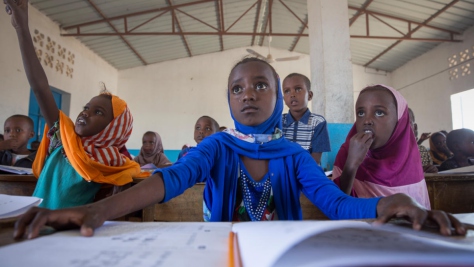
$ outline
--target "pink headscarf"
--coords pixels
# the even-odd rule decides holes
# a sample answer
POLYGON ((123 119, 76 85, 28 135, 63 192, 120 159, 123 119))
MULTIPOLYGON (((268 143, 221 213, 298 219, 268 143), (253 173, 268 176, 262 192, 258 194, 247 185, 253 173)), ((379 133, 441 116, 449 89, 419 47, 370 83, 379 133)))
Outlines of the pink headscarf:
POLYGON ((157 132, 146 132, 149 133, 153 133, 156 139, 156 141, 155 146, 151 155, 146 155, 142 147, 139 154, 134 160, 140 164, 140 166, 142 166, 151 163, 160 168, 166 167, 171 165, 172 164, 170 160, 165 156, 161 137, 157 132))
MULTIPOLYGON (((355 179, 361 182, 366 182, 371 185, 379 185, 385 189, 379 190, 375 189, 374 191, 387 191, 386 188, 399 187, 404 189, 399 189, 399 193, 406 189, 407 194, 414 198, 421 204, 429 209, 429 201, 420 156, 414 134, 410 126, 409 116, 407 103, 403 96, 393 88, 379 84, 378 86, 385 88, 391 92, 395 98, 397 106, 398 122, 389 140, 381 147, 368 151, 366 157, 358 169, 356 175, 355 179), (411 190, 405 186, 416 184, 422 189, 411 190), (416 196, 413 192, 419 192, 416 196)), ((349 133, 344 144, 341 147, 336 157, 335 164, 335 169, 337 168, 342 172, 347 159, 350 140, 357 132, 355 123, 349 133)), ((353 190, 352 195, 357 196, 357 190, 353 190)), ((339 185, 339 178, 336 176, 335 182, 339 185)))

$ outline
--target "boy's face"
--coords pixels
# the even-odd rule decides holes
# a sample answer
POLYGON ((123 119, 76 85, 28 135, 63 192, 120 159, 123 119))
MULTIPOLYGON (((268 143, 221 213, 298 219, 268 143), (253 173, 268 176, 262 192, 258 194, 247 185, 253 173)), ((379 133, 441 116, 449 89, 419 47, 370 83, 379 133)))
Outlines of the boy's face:
POLYGON ((432 139, 433 143, 437 150, 442 152, 446 154, 449 154, 449 150, 446 143, 446 137, 442 134, 436 134, 436 135, 432 137, 432 139))
POLYGON ((358 133, 363 132, 371 135, 374 140, 370 148, 371 149, 375 149, 385 145, 391 136, 398 121, 397 108, 392 95, 388 90, 370 90, 360 94, 356 103, 356 128, 358 133))
POLYGON ((474 157, 474 131, 469 131, 471 132, 466 133, 466 135, 460 148, 460 149, 465 156, 468 157, 474 157))
POLYGON ((142 147, 143 151, 146 156, 152 155, 156 145, 156 136, 153 134, 145 134, 142 139, 142 147))
POLYGON ((293 76, 285 78, 283 82, 283 91, 284 99, 285 103, 291 111, 295 112, 300 111, 306 111, 308 103, 313 97, 313 92, 309 91, 304 81, 303 77, 298 75, 293 76))
POLYGON ((194 130, 194 139, 197 144, 198 144, 206 137, 214 133, 219 129, 215 129, 214 125, 210 119, 203 117, 205 118, 200 118, 196 123, 194 130))
POLYGON ((229 100, 231 111, 236 121, 247 126, 257 126, 264 122, 272 115, 275 105, 277 96, 276 91, 276 80, 271 68, 264 63, 256 61, 251 61, 237 66, 233 70, 229 77, 229 82, 228 86, 229 94, 229 100))
POLYGON ((80 112, 76 120, 75 127, 75 131, 79 136, 84 137, 92 136, 96 134, 101 132, 113 119, 113 114, 112 103, 110 99, 105 96, 100 95, 91 99, 90 102, 85 105, 82 112, 80 112))
POLYGON ((13 150, 17 150, 23 147, 27 148, 26 147, 29 139, 34 137, 34 132, 31 127, 31 126, 27 120, 23 118, 19 118, 13 117, 15 118, 10 118, 5 121, 4 126, 4 139, 13 141, 13 150))

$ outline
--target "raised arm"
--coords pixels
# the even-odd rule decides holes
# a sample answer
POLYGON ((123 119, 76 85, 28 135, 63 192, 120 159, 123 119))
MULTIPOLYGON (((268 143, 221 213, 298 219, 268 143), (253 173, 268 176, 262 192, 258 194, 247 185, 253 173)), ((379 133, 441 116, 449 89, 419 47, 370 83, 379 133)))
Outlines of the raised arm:
POLYGON ((27 78, 37 100, 38 104, 47 124, 51 127, 59 117, 59 110, 55 102, 45 73, 36 54, 28 25, 28 0, 3 0, 6 5, 6 12, 12 16, 11 22, 15 29, 16 30, 22 57, 24 67, 27 78))
POLYGON ((44 226, 50 226, 58 230, 62 230, 74 228, 80 228, 82 236, 92 236, 95 229, 101 226, 107 220, 114 219, 153 204, 161 202, 163 200, 165 193, 164 185, 161 173, 156 173, 138 184, 120 193, 95 203, 74 208, 55 210, 50 210, 36 207, 31 209, 17 220, 15 225, 14 238, 21 238, 26 234, 27 238, 34 238, 38 236, 40 229, 44 226))
POLYGON ((373 141, 373 139, 370 134, 358 133, 350 139, 350 143, 349 148, 347 159, 342 171, 340 178, 340 189, 347 194, 350 194, 352 189, 355 176, 360 165, 363 161, 373 141))

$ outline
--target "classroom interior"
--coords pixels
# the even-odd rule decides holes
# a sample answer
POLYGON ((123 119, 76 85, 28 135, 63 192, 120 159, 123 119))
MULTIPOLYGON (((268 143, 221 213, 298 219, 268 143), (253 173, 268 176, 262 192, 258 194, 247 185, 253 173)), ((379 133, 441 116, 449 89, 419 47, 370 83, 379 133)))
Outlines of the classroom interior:
MULTIPOLYGON (((135 156, 140 149, 142 134, 147 131, 156 131, 161 135, 166 155, 173 161, 184 144, 194 144, 192 131, 196 119, 203 115, 208 115, 216 119, 220 125, 232 127, 233 123, 229 113, 226 92, 227 77, 232 66, 244 56, 248 55, 249 48, 265 55, 268 49, 266 41, 261 45, 233 47, 216 52, 199 54, 142 66, 118 68, 75 37, 62 36, 64 29, 30 4, 30 29, 33 35, 42 39, 42 46, 37 42, 37 49, 42 50, 41 59, 51 86, 62 95, 62 111, 74 118, 91 97, 98 94, 103 82, 108 90, 126 100, 134 116, 134 130, 126 146, 135 156), (59 55, 61 50, 65 57, 59 55)), ((368 85, 381 83, 394 87, 404 96, 415 113, 420 133, 454 129, 450 96, 474 88, 474 74, 472 70, 474 53, 474 20, 470 19, 470 27, 454 38, 462 42, 442 42, 422 55, 412 58, 405 64, 390 71, 372 68, 349 62, 352 73, 322 74, 336 76, 341 74, 341 79, 350 80, 351 98, 355 101, 360 90, 368 85)), ((13 114, 28 114, 30 106, 30 90, 23 68, 15 32, 6 13, 0 12, 0 27, 2 35, 0 39, 0 83, 2 87, 0 101, 0 122, 13 114)), ((282 57, 299 56, 298 60, 271 63, 281 78, 294 71, 311 77, 315 77, 313 61, 314 56, 272 46, 272 54, 282 57)), ((455 5, 468 9, 464 15, 474 13, 474 1, 453 1, 455 5)), ((336 105, 334 110, 344 112, 353 110, 353 106, 339 106, 334 102, 327 105, 336 105)), ((329 123, 339 123, 327 109, 324 115, 329 123)), ((373 1, 341 1, 346 5, 362 4, 373 1)), ((311 47, 311 38, 302 37, 300 42, 304 45, 311 47)), ((331 158, 324 159, 323 167, 331 167, 331 158)), ((318 107, 314 100, 310 106, 313 112, 317 112, 318 107)), ((332 144, 333 158, 337 152, 338 144, 332 144)), ((334 64, 328 56, 321 64, 334 64)), ((149 40, 160 42, 160 35, 149 40)), ((333 140, 337 134, 330 130, 330 136, 333 140)), ((384 57, 380 66, 391 57, 384 57)), ((318 99, 318 90, 313 97, 318 99)), ((345 14, 352 14, 350 8, 345 14)), ((287 1, 303 3, 307 1, 287 1)), ((417 42, 408 40, 403 43, 417 42)), ((351 124, 354 120, 344 122, 351 124)), ((373 7, 378 5, 374 0, 373 7)), ((371 38, 364 41, 370 43, 371 38)), ((392 43, 397 40, 387 40, 392 43)))

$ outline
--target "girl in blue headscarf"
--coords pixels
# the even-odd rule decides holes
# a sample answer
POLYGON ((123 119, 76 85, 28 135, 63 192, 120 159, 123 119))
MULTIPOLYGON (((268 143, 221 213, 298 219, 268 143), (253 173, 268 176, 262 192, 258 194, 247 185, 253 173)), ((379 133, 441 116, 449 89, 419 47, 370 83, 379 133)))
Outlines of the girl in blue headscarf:
POLYGON ((82 235, 89 236, 93 234, 93 229, 102 225, 104 221, 118 217, 158 202, 165 202, 179 195, 197 182, 206 181, 204 196, 205 219, 212 221, 253 220, 302 220, 302 215, 299 199, 301 191, 331 219, 354 219, 378 217, 378 222, 385 222, 394 216, 407 217, 414 221, 414 228, 420 228, 422 223, 429 217, 438 222, 442 233, 451 234, 449 227, 453 224, 459 234, 465 234, 465 227, 453 217, 440 211, 427 211, 418 205, 408 196, 399 194, 383 198, 354 198, 345 194, 331 181, 326 177, 321 169, 307 152, 297 144, 291 142, 282 137, 281 128, 281 117, 283 106, 283 99, 276 72, 267 62, 254 58, 246 58, 233 67, 228 79, 228 101, 235 128, 227 131, 214 134, 206 138, 195 148, 171 167, 157 170, 151 177, 130 189, 91 205, 70 209, 52 211, 35 208, 26 213, 17 223, 16 236, 22 235, 28 229, 29 238, 38 236, 39 227, 45 224, 58 228, 80 226, 82 235))

